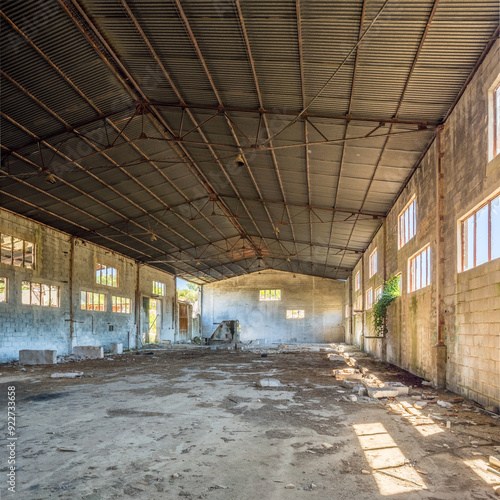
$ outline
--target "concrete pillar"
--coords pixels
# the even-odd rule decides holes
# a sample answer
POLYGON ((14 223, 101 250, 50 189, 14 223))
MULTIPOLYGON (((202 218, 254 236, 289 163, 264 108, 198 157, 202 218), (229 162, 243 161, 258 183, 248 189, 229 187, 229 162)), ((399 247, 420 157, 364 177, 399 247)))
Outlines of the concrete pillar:
POLYGON ((444 208, 444 181, 443 162, 444 154, 441 141, 443 126, 439 126, 436 130, 436 165, 435 169, 436 181, 436 253, 435 259, 436 265, 436 332, 437 341, 433 351, 433 369, 434 367, 433 381, 435 386, 441 388, 446 387, 446 374, 447 352, 445 340, 444 321, 444 294, 443 294, 445 278, 444 277, 444 239, 443 230, 444 208))

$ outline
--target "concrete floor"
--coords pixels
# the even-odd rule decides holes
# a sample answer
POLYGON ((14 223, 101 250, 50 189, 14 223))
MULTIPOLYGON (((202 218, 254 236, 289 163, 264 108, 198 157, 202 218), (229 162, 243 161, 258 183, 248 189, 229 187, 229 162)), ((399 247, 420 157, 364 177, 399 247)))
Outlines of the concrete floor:
MULTIPOLYGON (((396 399, 363 403, 347 401, 351 389, 330 375, 333 368, 345 368, 345 361, 332 361, 317 347, 270 352, 265 358, 259 352, 195 349, 154 350, 152 355, 125 354, 108 359, 36 367, 2 366, 1 404, 6 408, 7 386, 16 386, 17 408, 16 482, 17 499, 147 499, 204 498, 217 500, 340 499, 495 499, 495 486, 500 484, 500 476, 485 470, 488 455, 500 455, 500 421, 481 412, 473 403, 465 401, 447 410, 430 401, 421 411, 408 412, 396 399), (85 377, 74 379, 52 379, 51 372, 81 370, 85 377), (262 388, 255 385, 262 377, 274 377, 281 381, 280 388, 262 388)), ((412 395, 398 399, 413 404, 419 394, 428 390, 415 376, 362 356, 358 361, 379 378, 415 385, 412 395)), ((0 491, 6 493, 7 457, 2 462, 3 478, 0 491)), ((440 391, 439 399, 448 400, 455 395, 440 391)))

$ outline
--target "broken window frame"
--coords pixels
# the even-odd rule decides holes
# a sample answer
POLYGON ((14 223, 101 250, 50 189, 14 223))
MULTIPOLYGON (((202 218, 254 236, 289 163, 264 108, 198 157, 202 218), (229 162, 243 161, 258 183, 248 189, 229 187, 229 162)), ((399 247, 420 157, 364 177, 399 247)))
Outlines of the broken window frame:
POLYGON ((9 298, 8 295, 8 278, 4 277, 0 277, 0 303, 7 303, 9 298))
POLYGON ((376 247, 375 250, 370 254, 369 261, 369 279, 377 273, 378 263, 378 250, 376 247))
POLYGON ((96 277, 96 283, 101 285, 113 287, 118 287, 118 273, 117 268, 109 266, 105 264, 100 263, 96 263, 95 275, 96 277))
POLYGON ((461 249, 460 253, 459 272, 467 271, 485 263, 496 259, 500 257, 500 251, 494 249, 500 248, 500 231, 493 231, 494 221, 491 219, 497 219, 500 224, 500 195, 498 192, 483 203, 475 210, 459 221, 460 231, 460 241, 461 249), (486 218, 487 230, 478 232, 478 214, 486 209, 486 218), (483 254, 485 249, 488 256, 486 260, 480 259, 478 263, 478 243, 483 254), (473 250, 469 251, 470 242, 473 250), (495 213, 492 218, 492 209, 495 213), (469 238, 469 232, 473 233, 469 238), (494 240, 498 240, 498 244, 494 242, 494 240), (486 245, 486 250, 485 248, 480 245, 486 245))
POLYGON ((155 295, 165 296, 166 294, 166 287, 165 283, 152 280, 152 293, 155 295))
POLYGON ((107 297, 106 294, 100 293, 99 292, 81 291, 80 296, 80 304, 81 310, 97 311, 104 312, 106 311, 106 301, 107 297))
POLYGON ((286 313, 286 319, 304 319, 305 317, 305 310, 287 310, 286 313))
POLYGON ((129 314, 131 313, 131 299, 129 298, 116 296, 112 296, 112 312, 118 313, 129 314))
POLYGON ((398 216, 398 250, 408 243, 416 234, 417 228, 417 221, 416 212, 417 208, 416 203, 416 197, 413 198, 398 216))
POLYGON ((428 244, 414 255, 408 259, 408 292, 413 292, 431 285, 431 249, 430 244, 428 244))
POLYGON ((35 269, 35 247, 34 243, 28 241, 5 233, 0 233, 0 262, 4 264, 31 269, 35 269))
POLYGON ((280 301, 281 299, 281 289, 261 289, 259 295, 259 301, 280 301))
POLYGON ((23 279, 21 286, 21 301, 23 305, 60 308, 60 287, 55 285, 50 285, 38 282, 31 282, 23 279))

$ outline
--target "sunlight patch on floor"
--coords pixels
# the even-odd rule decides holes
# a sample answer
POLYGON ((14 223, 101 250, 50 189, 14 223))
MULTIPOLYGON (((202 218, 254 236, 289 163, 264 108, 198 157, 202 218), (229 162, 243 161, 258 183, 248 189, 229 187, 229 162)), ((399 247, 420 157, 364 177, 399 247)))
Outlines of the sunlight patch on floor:
POLYGON ((500 476, 494 473, 487 470, 487 467, 490 467, 489 463, 482 459, 478 458, 474 459, 464 460, 465 465, 471 468, 483 481, 489 485, 494 486, 500 485, 500 476))
POLYGON ((423 480, 416 470, 410 466, 408 461, 393 439, 381 423, 377 422, 376 423, 360 424, 354 424, 353 427, 359 441, 360 445, 371 468, 373 476, 382 495, 386 496, 427 489, 423 480))

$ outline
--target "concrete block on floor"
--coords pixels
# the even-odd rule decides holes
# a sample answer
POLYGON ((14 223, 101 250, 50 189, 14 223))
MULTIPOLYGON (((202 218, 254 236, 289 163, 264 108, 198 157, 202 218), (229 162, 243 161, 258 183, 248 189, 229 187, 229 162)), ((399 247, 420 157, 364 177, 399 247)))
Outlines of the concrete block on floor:
POLYGON ((104 348, 101 346, 74 346, 73 349, 73 353, 78 356, 85 356, 93 358, 104 358, 104 348))
POLYGON ((369 397, 380 399, 380 398, 397 397, 399 394, 397 390, 395 389, 382 388, 368 387, 367 389, 369 397))
POLYGON ((113 354, 122 354, 123 352, 123 344, 121 343, 111 343, 110 346, 110 352, 113 354))
POLYGON ((332 375, 336 377, 337 380, 343 380, 348 379, 361 380, 363 376, 359 371, 359 370, 352 368, 344 368, 346 369, 334 370, 333 371, 332 375))
POLYGON ((19 350, 19 364, 32 365, 52 364, 56 364, 57 352, 56 350, 19 350))
POLYGON ((344 361, 344 357, 339 355, 331 354, 329 354, 328 357, 330 361, 344 361))
POLYGON ((386 382, 384 385, 385 388, 397 390, 399 395, 408 395, 409 393, 409 387, 404 384, 400 382, 386 382))
POLYGON ((272 378, 264 378, 259 381, 259 386, 264 387, 280 387, 280 383, 279 380, 272 378))

